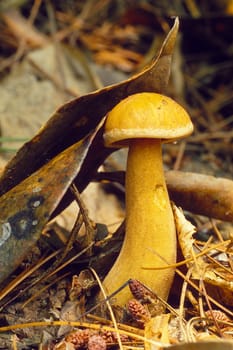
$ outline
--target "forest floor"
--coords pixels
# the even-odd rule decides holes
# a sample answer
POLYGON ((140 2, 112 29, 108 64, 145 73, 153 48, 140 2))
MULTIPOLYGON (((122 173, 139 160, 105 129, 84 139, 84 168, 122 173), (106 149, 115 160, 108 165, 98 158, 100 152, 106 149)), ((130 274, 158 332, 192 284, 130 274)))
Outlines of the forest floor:
MULTIPOLYGON (((167 304, 151 294, 152 312, 149 305, 136 305, 139 315, 130 314, 129 310, 115 310, 114 320, 107 319, 104 312, 99 316, 91 313, 98 285, 109 269, 120 248, 124 231, 122 223, 125 217, 124 184, 120 181, 106 181, 97 177, 92 181, 87 180, 82 196, 72 188, 76 200, 57 216, 51 214, 51 220, 42 227, 40 237, 35 244, 25 243, 28 250, 26 255, 1 283, 0 300, 0 349, 104 349, 116 346, 147 349, 203 340, 233 340, 232 266, 233 204, 223 214, 222 203, 233 203, 233 185, 231 181, 233 173, 233 39, 232 35, 233 13, 232 1, 199 2, 193 1, 154 1, 115 1, 111 0, 81 1, 25 0, 18 4, 7 0, 0 3, 0 165, 2 174, 7 163, 16 157, 19 166, 18 173, 27 171, 16 152, 30 141, 60 107, 76 98, 111 85, 120 83, 142 71, 160 51, 166 37, 173 25, 175 16, 179 17, 180 25, 172 58, 170 78, 165 93, 181 104, 188 111, 194 126, 193 134, 175 144, 164 144, 164 168, 168 176, 175 170, 180 177, 183 172, 193 173, 187 181, 187 192, 195 192, 192 197, 179 199, 179 185, 174 191, 168 186, 173 201, 182 208, 188 221, 178 221, 180 237, 188 242, 179 244, 179 262, 202 250, 202 255, 176 269, 176 274, 167 304), (212 190, 220 204, 212 206, 201 197, 205 190, 209 199, 212 190), (77 229, 78 224, 80 228, 75 237, 69 238, 77 229), (118 322, 118 330, 114 324, 115 318, 118 322), (195 228, 190 231, 190 222, 195 228), (217 178, 224 180, 218 183, 217 178)), ((101 171, 118 173, 125 170, 127 151, 121 150, 107 157, 101 164, 101 171)), ((9 198, 2 188, 0 223, 6 222, 5 200, 9 198)), ((55 191, 51 198, 66 207, 62 189, 57 198, 55 191)), ((16 196, 9 211, 9 218, 14 208, 25 205, 16 196)), ((63 139, 56 139, 56 150, 64 150, 63 139)), ((56 173, 50 173, 45 172, 54 182, 54 192, 57 182, 56 173)), ((8 256, 7 266, 17 253, 13 251, 8 256)), ((65 135, 68 125, 56 127, 65 135)), ((45 144, 41 157, 47 158, 45 144)), ((91 104, 91 111, 102 108, 91 104)), ((145 286, 141 285, 144 294, 149 294, 145 286)), ((62 175, 62 163, 57 172, 62 175)), ((85 159, 84 151, 80 145, 80 151, 85 159)), ((90 171, 92 163, 88 159, 90 171)), ((28 169, 34 168, 28 163, 28 169)), ((57 204, 51 207, 56 210, 57 204)))

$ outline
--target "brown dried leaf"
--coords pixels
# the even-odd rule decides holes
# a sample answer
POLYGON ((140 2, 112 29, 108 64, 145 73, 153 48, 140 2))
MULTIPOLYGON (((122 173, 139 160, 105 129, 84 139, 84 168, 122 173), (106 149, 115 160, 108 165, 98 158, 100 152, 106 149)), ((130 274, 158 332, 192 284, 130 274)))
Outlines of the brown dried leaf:
POLYGON ((221 297, 221 303, 225 303, 232 306, 233 304, 232 300, 233 292, 233 274, 231 274, 222 269, 218 269, 217 267, 212 264, 208 263, 203 260, 203 258, 198 258, 198 268, 194 269, 192 276, 194 279, 198 279, 202 278, 204 282, 205 282, 213 286, 215 286, 219 289, 221 289, 222 290, 218 292, 218 296, 219 300, 221 297), (202 275, 200 277, 200 271, 202 271, 202 275))
MULTIPOLYGON (((159 347, 159 348, 163 348, 163 344, 169 345, 170 343, 168 330, 168 326, 170 318, 170 314, 162 314, 164 315, 157 316, 150 319, 145 325, 145 337, 146 339, 150 339, 154 341, 161 342, 161 347, 159 347)), ((145 340, 145 350, 154 350, 158 349, 158 347, 154 345, 155 344, 151 344, 145 340)))
MULTIPOLYGON (((163 92, 167 84, 170 72, 170 64, 179 24, 178 18, 174 24, 163 44, 159 54, 153 61, 150 66, 146 68, 140 73, 125 81, 77 98, 61 106, 32 140, 25 144, 8 164, 0 180, 0 195, 4 194, 38 169, 55 156, 71 145, 79 141, 84 137, 95 129, 105 115, 110 110, 122 99, 134 93, 146 91, 163 92)), ((98 148, 98 157, 95 148, 94 153, 90 158, 90 162, 94 160, 94 164, 87 164, 87 168, 95 169, 101 164, 107 155, 113 151, 106 151, 102 143, 102 138, 95 143, 98 148)), ((90 179, 89 170, 83 173, 88 174, 88 178, 78 179, 80 192, 86 186, 90 179)))
POLYGON ((62 152, 36 172, 1 197, 0 206, 0 283, 9 276, 25 257, 39 238, 43 228, 50 218, 51 215, 64 195, 79 170, 94 136, 91 136, 78 143, 71 146, 62 152))
POLYGON ((193 250, 193 246, 194 240, 193 235, 196 231, 196 230, 195 226, 190 223, 185 217, 183 213, 183 211, 173 204, 172 205, 172 206, 175 222, 177 232, 180 245, 183 254, 185 258, 186 259, 187 259, 191 258, 194 254, 193 250))

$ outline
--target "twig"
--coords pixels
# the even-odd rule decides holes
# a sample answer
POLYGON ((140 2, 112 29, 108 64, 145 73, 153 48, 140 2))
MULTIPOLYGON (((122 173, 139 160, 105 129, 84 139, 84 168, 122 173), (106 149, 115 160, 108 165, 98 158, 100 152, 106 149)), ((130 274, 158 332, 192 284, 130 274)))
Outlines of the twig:
MULTIPOLYGON (((69 321, 44 321, 40 322, 30 322, 21 324, 17 324, 8 326, 0 327, 0 332, 4 332, 13 330, 18 329, 22 329, 30 327, 34 327, 53 326, 51 327, 60 326, 69 326, 87 328, 91 329, 107 331, 113 332, 116 330, 112 327, 108 326, 104 326, 100 324, 89 323, 81 321, 81 322, 75 321, 77 322, 69 321)), ((130 331, 119 329, 119 334, 123 334, 128 336, 134 339, 140 340, 157 347, 166 347, 170 345, 171 344, 165 344, 158 341, 154 341, 153 339, 149 339, 141 335, 137 334, 138 330, 139 329, 135 329, 135 333, 132 332, 132 326, 130 331)))
POLYGON ((104 288, 97 274, 94 269, 90 268, 90 270, 96 279, 97 281, 104 298, 105 298, 106 302, 106 304, 108 308, 112 322, 115 329, 118 342, 120 350, 123 350, 123 347, 117 323, 111 306, 109 300, 107 300, 107 296, 105 292, 104 288))
POLYGON ((165 174, 169 194, 171 199, 179 206, 194 213, 222 220, 229 221, 233 221, 233 181, 223 178, 217 178, 213 176, 198 174, 188 172, 170 171, 165 174))
POLYGON ((173 170, 179 170, 184 154, 186 146, 186 142, 184 141, 180 143, 180 146, 178 152, 173 168, 173 170))
POLYGON ((183 324, 184 314, 184 308, 185 300, 188 284, 189 279, 192 273, 192 267, 187 271, 186 276, 186 278, 183 283, 180 297, 179 310, 179 321, 180 327, 182 331, 184 336, 184 340, 187 342, 188 340, 191 341, 188 338, 188 333, 187 333, 183 324))
POLYGON ((73 193, 78 204, 81 212, 86 229, 87 237, 87 245, 88 245, 92 242, 93 242, 96 232, 96 228, 95 225, 89 217, 88 215, 88 211, 83 201, 77 188, 74 183, 73 183, 70 188, 72 193, 73 193))
POLYGON ((63 261, 67 254, 70 250, 72 248, 73 244, 77 237, 79 231, 83 223, 83 218, 80 211, 79 211, 78 215, 73 227, 66 243, 65 249, 64 250, 59 260, 59 261, 63 261))
MULTIPOLYGON (((192 287, 202 295, 203 295, 203 293, 193 281, 192 283, 192 280, 187 279, 185 275, 178 269, 176 269, 176 273, 182 278, 188 282, 188 284, 192 287)), ((218 302, 213 298, 209 296, 209 301, 211 302, 220 309, 232 317, 233 317, 233 312, 225 307, 220 303, 218 302)))
POLYGON ((189 142, 202 142, 207 140, 216 139, 229 139, 233 138, 233 131, 231 130, 229 131, 219 131, 205 132, 192 136, 189 137, 189 142))
POLYGON ((19 42, 16 52, 10 57, 1 64, 0 69, 1 70, 5 69, 10 66, 15 62, 19 60, 24 54, 27 46, 35 47, 39 47, 43 46, 48 42, 47 38, 40 33, 35 30, 33 26, 35 19, 42 1, 40 0, 35 0, 28 20, 22 17, 18 11, 11 9, 1 14, 4 20, 13 32, 16 37, 18 38, 19 42))

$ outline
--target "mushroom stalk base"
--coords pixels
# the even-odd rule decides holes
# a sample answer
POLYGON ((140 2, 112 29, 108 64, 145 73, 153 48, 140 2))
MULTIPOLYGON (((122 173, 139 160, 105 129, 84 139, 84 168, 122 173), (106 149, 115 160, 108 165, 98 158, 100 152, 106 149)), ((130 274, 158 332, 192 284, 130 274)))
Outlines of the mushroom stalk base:
MULTIPOLYGON (((104 281, 104 286, 108 294, 112 293, 130 278, 139 280, 158 294, 158 295, 166 300, 174 277, 174 268, 170 268, 162 270, 146 270, 142 267, 156 267, 167 266, 176 262, 176 235, 173 215, 166 187, 162 162, 162 157, 161 144, 159 140, 145 139, 130 140, 126 177, 126 232, 124 242, 120 253, 116 261, 104 281)), ((132 296, 128 288, 126 288, 116 295, 116 304, 123 306, 132 296)))

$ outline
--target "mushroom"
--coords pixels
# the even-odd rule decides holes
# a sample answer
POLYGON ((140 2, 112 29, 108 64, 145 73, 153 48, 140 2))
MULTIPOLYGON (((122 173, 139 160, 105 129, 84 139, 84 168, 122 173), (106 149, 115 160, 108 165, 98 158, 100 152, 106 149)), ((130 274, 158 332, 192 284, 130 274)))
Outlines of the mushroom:
MULTIPOLYGON (((119 255, 104 280, 103 284, 109 296, 130 278, 139 280, 154 291, 162 298, 166 300, 174 277, 174 267, 156 271, 143 269, 143 267, 158 267, 167 266, 176 262, 176 233, 174 219, 165 182, 162 159, 162 143, 174 141, 193 132, 193 126, 189 116, 183 108, 169 97, 155 93, 137 93, 123 100, 108 113, 105 125, 104 138, 106 147, 129 147, 126 174, 126 229, 124 241, 119 255)), ((129 288, 124 288, 115 296, 117 305, 124 306, 131 297, 129 288)))

